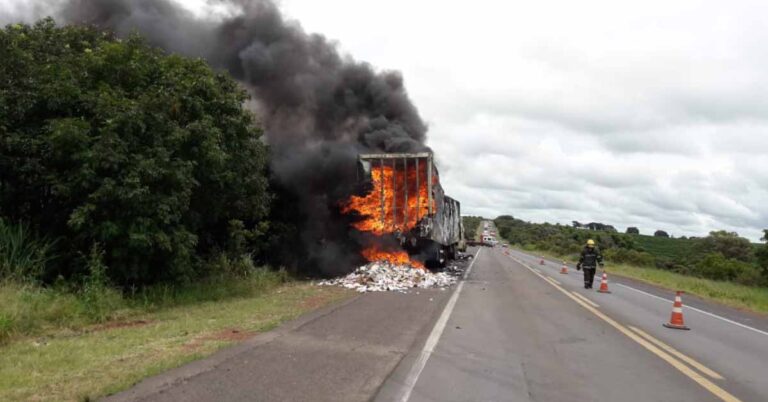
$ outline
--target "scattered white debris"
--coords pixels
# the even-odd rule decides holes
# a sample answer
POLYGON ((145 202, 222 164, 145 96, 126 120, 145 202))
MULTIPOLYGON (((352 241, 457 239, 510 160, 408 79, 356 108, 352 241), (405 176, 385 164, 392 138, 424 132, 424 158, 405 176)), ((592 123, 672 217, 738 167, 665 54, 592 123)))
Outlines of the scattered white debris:
POLYGON ((461 252, 457 252, 456 260, 468 260, 473 258, 475 256, 471 255, 473 254, 461 252))
POLYGON ((333 279, 320 281, 318 285, 335 286, 340 286, 362 292, 389 291, 404 291, 415 288, 443 288, 453 285, 457 281, 460 271, 457 267, 448 267, 445 272, 434 273, 424 269, 414 268, 408 265, 397 265, 384 261, 377 261, 365 265, 358 268, 353 272, 345 276, 333 279))

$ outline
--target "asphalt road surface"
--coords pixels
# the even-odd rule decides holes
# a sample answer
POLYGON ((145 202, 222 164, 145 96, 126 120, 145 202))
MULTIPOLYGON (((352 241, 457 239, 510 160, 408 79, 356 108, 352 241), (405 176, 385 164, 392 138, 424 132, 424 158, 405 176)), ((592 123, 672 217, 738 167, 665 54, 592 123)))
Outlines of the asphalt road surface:
MULTIPOLYGON (((568 275, 558 274, 562 264, 547 262, 541 267, 539 258, 497 247, 482 249, 431 353, 424 351, 425 342, 406 357, 380 390, 376 400, 450 401, 768 401, 768 332, 710 315, 684 308, 686 323, 692 331, 679 331, 662 327, 671 314, 672 296, 659 296, 609 281, 610 295, 584 289, 582 275, 572 268, 568 275)), ((763 323, 764 317, 753 316, 751 321, 763 323)))
POLYGON ((497 247, 471 250, 478 253, 465 280, 452 289, 406 294, 367 294, 316 313, 219 354, 146 381, 110 400, 185 401, 229 400, 386 401, 768 401, 768 333, 765 318, 684 296, 685 319, 690 332, 664 328, 672 307, 672 293, 626 280, 609 279, 610 295, 583 289, 582 275, 571 267, 569 275, 559 275, 561 265, 522 253, 497 247))

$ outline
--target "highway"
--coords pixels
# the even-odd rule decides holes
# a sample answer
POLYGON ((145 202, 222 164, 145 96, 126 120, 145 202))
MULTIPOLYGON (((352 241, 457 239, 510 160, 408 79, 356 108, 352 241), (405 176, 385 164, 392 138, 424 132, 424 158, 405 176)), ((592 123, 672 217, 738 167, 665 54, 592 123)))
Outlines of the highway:
POLYGON ((451 311, 442 311, 449 316, 441 332, 430 331, 434 347, 424 349, 430 338, 412 350, 380 390, 375 400, 447 401, 768 401, 768 333, 758 327, 766 327, 764 318, 704 303, 698 311, 684 307, 686 323, 692 330, 682 331, 663 328, 662 323, 668 321, 672 306, 672 293, 624 280, 617 282, 609 280, 610 295, 583 288, 582 274, 571 267, 567 276, 559 273, 562 264, 547 261, 540 266, 541 258, 516 251, 497 247, 481 249, 451 311), (704 309, 711 307, 717 314, 704 309))
POLYGON ((767 401, 768 393, 768 318, 685 296, 684 316, 690 332, 663 328, 671 313, 673 292, 625 279, 609 278, 610 295, 583 289, 582 274, 571 267, 568 275, 559 274, 560 264, 518 251, 497 247, 469 249, 476 257, 466 264, 465 279, 450 289, 412 291, 408 293, 367 293, 318 311, 207 358, 142 381, 137 386, 106 399, 112 401, 510 401, 767 401))

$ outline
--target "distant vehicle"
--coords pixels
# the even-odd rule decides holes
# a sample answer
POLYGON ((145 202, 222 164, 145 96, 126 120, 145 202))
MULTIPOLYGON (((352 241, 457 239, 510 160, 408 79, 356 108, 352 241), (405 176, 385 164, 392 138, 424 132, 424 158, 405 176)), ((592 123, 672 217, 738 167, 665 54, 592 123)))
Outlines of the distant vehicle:
POLYGON ((508 248, 509 247, 508 244, 504 243, 502 245, 503 248, 508 248))
POLYGON ((491 247, 495 246, 498 242, 494 237, 490 236, 483 236, 483 244, 491 247))

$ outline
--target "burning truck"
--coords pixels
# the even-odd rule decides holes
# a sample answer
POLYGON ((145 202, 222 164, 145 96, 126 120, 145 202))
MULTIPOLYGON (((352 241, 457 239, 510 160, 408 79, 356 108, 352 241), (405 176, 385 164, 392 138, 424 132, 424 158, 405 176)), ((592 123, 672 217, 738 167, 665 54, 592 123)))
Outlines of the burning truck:
POLYGON ((352 224, 358 231, 372 235, 368 245, 363 249, 362 254, 368 261, 386 260, 394 264, 407 264, 417 267, 443 267, 448 259, 454 259, 458 251, 465 249, 459 202, 445 195, 439 180, 439 175, 431 152, 409 153, 359 154, 358 159, 358 187, 356 193, 342 204, 342 213, 355 214, 360 218, 352 224))

